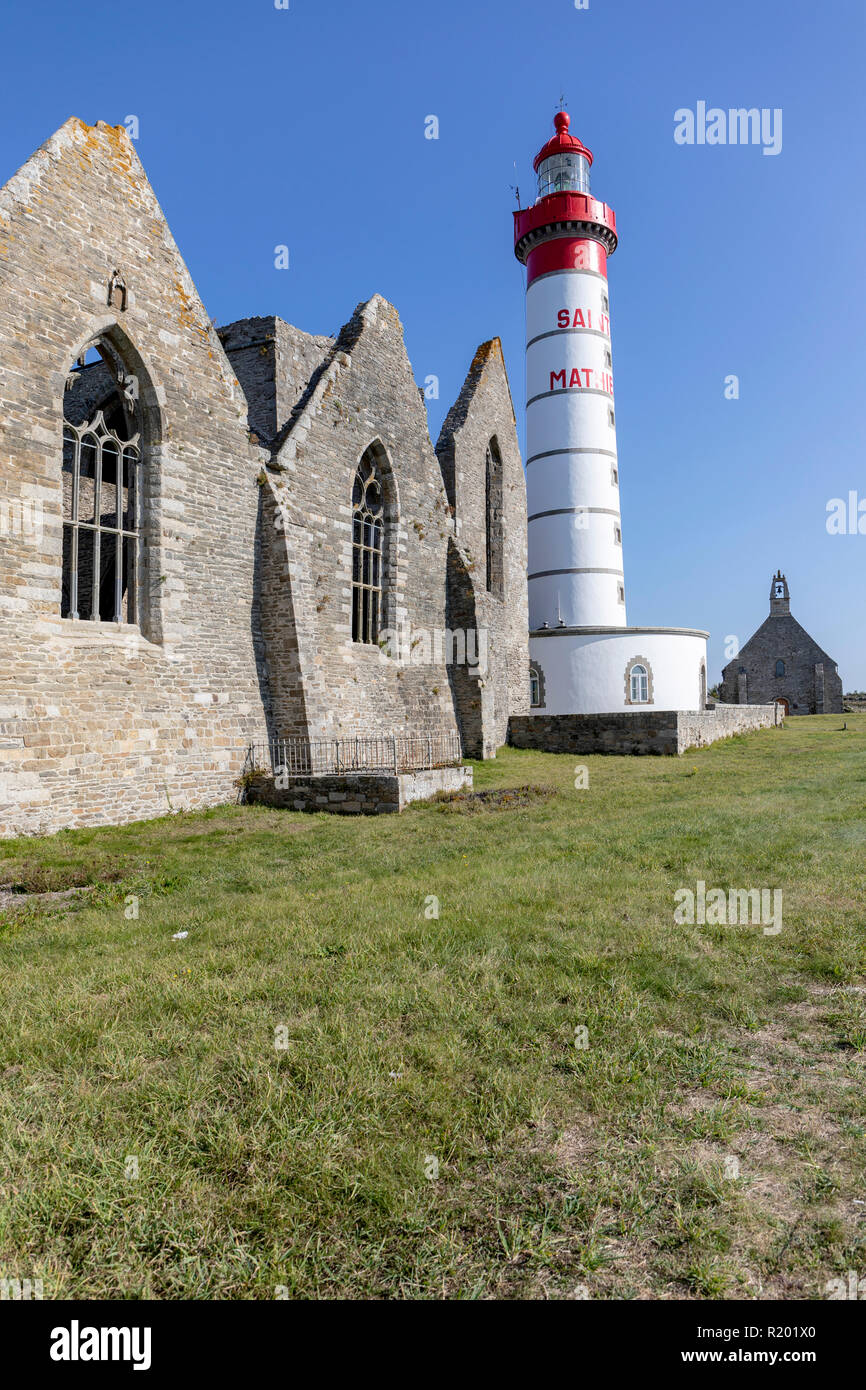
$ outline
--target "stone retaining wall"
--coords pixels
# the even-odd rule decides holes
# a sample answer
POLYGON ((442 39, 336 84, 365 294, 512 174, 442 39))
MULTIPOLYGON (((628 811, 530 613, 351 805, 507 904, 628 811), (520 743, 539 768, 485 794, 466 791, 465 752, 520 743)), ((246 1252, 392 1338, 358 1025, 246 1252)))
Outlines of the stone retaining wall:
POLYGON ((338 814, 363 814, 368 815, 399 812, 412 802, 429 799, 441 791, 452 792, 472 787, 473 771, 471 767, 448 767, 402 774, 357 774, 325 775, 291 781, 287 788, 278 789, 272 776, 257 776, 246 783, 246 799, 250 802, 299 811, 323 811, 338 814))
POLYGON ((535 716, 513 716, 509 723, 509 741, 514 747, 573 754, 607 753, 622 755, 643 754, 676 755, 691 747, 701 747, 737 733, 771 726, 782 721, 781 710, 775 705, 745 706, 716 706, 701 712, 654 711, 583 715, 535 716))
POLYGON ((701 747, 735 734, 783 724, 784 715, 782 707, 774 704, 748 705, 731 705, 718 704, 703 712, 679 712, 678 717, 678 752, 682 752, 691 747, 701 747))
POLYGON ((509 723, 509 741, 514 747, 569 754, 603 753, 620 754, 677 754, 677 716, 675 712, 649 711, 641 714, 627 712, 606 714, 513 716, 509 723))

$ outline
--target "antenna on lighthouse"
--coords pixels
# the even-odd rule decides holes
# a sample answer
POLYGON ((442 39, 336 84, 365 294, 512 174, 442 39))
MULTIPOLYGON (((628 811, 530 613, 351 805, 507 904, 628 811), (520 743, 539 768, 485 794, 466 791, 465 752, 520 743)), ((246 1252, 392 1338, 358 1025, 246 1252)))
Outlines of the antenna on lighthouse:
POLYGON ((510 187, 516 199, 518 210, 521 206, 520 201, 519 187, 516 180, 517 178, 517 170, 516 161, 514 161, 513 165, 515 172, 515 184, 510 187))

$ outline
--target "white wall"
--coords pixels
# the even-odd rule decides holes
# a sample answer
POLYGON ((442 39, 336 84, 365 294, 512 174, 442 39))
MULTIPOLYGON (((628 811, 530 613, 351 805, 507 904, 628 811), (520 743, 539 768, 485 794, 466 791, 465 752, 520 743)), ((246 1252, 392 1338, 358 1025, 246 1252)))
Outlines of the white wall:
POLYGON ((605 713, 647 710, 698 710, 700 706, 700 666, 706 666, 706 636, 705 632, 634 628, 617 631, 539 636, 530 637, 530 663, 538 662, 544 677, 545 705, 530 712, 540 714, 605 713), (629 704, 626 698, 625 674, 628 663, 641 656, 647 660, 653 679, 652 703, 645 705, 629 704))

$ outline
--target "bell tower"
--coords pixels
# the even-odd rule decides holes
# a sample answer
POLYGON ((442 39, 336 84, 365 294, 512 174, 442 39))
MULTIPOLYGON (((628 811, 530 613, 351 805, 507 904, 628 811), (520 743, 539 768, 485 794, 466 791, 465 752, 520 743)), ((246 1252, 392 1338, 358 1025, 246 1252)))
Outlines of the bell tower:
POLYGON ((789 590, 786 578, 780 569, 772 579, 770 598, 770 616, 785 616, 790 614, 790 601, 789 590))

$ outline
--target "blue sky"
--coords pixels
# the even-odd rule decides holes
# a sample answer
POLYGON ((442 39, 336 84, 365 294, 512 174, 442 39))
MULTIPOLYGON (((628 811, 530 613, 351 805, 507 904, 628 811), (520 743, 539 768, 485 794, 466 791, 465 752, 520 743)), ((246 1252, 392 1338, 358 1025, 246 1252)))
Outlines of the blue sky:
POLYGON ((621 243, 609 266, 629 621, 708 627, 711 680, 719 676, 727 634, 745 641, 767 614, 771 573, 780 565, 788 574, 794 614, 838 663, 846 690, 866 688, 863 609, 866 535, 827 535, 826 503, 855 491, 866 502, 864 451, 864 96, 866 9, 861 0, 593 1, 582 11, 570 0, 446 0, 412 5, 405 0, 294 0, 282 11, 270 0, 148 0, 127 11, 106 0, 7 2, 0 20, 0 180, 5 180, 70 115, 119 123, 139 117, 137 149, 208 310, 219 321, 273 312, 309 331, 334 333, 360 300, 380 291, 399 308, 417 380, 437 374, 442 397, 429 405, 433 439, 480 340, 501 335, 523 429, 523 270, 512 257, 512 184, 532 201, 532 156, 547 137, 562 92, 576 132, 594 152, 593 192, 616 209, 621 243), (675 110, 716 105, 783 109, 782 151, 773 157, 752 146, 678 146, 673 139, 675 110), (274 269, 274 246, 289 246, 290 269, 274 269), (739 400, 725 400, 725 377, 739 376, 739 400), (439 119, 439 140, 424 139, 426 116, 439 119))

